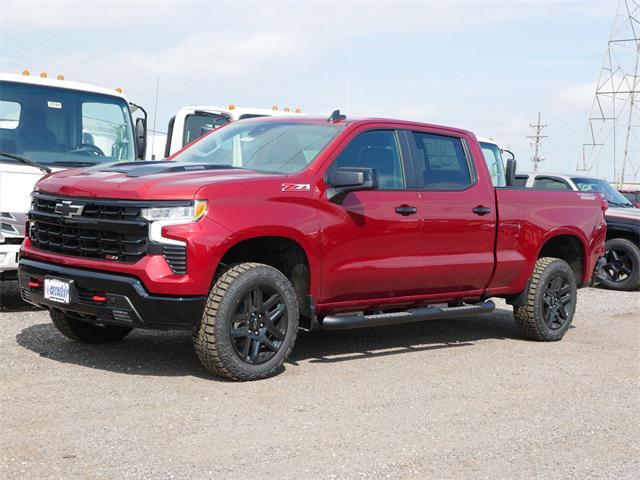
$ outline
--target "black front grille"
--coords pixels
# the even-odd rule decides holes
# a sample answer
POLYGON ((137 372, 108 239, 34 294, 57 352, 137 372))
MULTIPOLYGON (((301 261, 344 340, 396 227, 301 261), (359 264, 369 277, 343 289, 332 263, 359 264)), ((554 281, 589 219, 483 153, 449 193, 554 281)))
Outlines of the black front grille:
POLYGON ((177 245, 163 245, 163 255, 174 273, 182 275, 186 274, 186 247, 177 245))
POLYGON ((32 223, 29 234, 34 247, 47 251, 88 258, 132 263, 144 256, 147 250, 148 225, 140 216, 142 207, 134 202, 76 199, 36 194, 33 200, 29 218, 32 223), (64 206, 64 202, 70 202, 71 207, 64 206), (80 212, 77 207, 82 207, 80 212))

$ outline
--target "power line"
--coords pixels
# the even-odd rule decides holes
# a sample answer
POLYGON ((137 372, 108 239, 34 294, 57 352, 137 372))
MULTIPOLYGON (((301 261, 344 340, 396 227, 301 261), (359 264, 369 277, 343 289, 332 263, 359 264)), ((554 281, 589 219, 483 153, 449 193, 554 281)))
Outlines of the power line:
POLYGON ((535 135, 525 137, 534 140, 534 154, 532 158, 533 167, 533 171, 537 173, 539 163, 543 162, 545 158, 540 156, 540 150, 541 140, 549 137, 546 135, 541 135, 542 130, 548 125, 546 124, 541 124, 541 113, 538 113, 538 117, 537 124, 529 124, 529 126, 535 129, 535 135))

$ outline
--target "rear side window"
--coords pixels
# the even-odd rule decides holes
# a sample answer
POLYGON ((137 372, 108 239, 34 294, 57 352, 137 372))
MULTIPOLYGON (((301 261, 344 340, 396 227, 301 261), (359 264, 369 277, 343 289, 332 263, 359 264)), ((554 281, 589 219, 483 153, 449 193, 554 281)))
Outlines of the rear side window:
POLYGON ((463 144, 460 138, 427 133, 413 132, 418 153, 416 168, 423 182, 423 188, 441 190, 458 190, 466 188, 472 184, 472 178, 463 144))
POLYGON ((557 190, 571 190, 567 183, 560 179, 549 177, 538 177, 534 182, 533 187, 534 189, 557 190))
POLYGON ((375 130, 362 133, 352 140, 340 154, 332 166, 333 170, 342 167, 362 167, 375 169, 377 173, 379 189, 386 190, 402 189, 405 185, 403 171, 396 136, 394 130, 375 130))
POLYGON ((514 186, 525 187, 528 179, 528 176, 516 176, 514 186))

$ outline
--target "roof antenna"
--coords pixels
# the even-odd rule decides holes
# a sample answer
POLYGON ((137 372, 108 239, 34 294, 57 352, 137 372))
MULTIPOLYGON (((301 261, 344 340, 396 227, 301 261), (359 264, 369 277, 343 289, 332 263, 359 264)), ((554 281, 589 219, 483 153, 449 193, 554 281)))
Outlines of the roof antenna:
POLYGON ((333 111, 327 120, 330 123, 336 123, 340 121, 346 120, 346 115, 342 114, 341 114, 339 109, 333 111))

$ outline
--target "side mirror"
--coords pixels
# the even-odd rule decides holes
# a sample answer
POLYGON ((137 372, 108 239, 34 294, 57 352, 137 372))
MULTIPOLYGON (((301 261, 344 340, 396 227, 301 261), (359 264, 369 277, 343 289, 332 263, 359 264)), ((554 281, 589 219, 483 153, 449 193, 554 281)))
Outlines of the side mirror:
POLYGON ((135 126, 135 136, 136 142, 137 158, 142 160, 145 158, 146 150, 146 122, 144 118, 137 118, 135 126))
POLYGON ((516 180, 516 162, 515 158, 509 158, 507 162, 505 174, 505 179, 506 185, 510 187, 515 186, 516 180))
POLYGON ((371 168, 349 167, 340 167, 329 175, 326 181, 330 188, 327 193, 328 200, 334 203, 341 204, 348 193, 354 191, 377 189, 378 185, 377 173, 375 169, 371 168))

